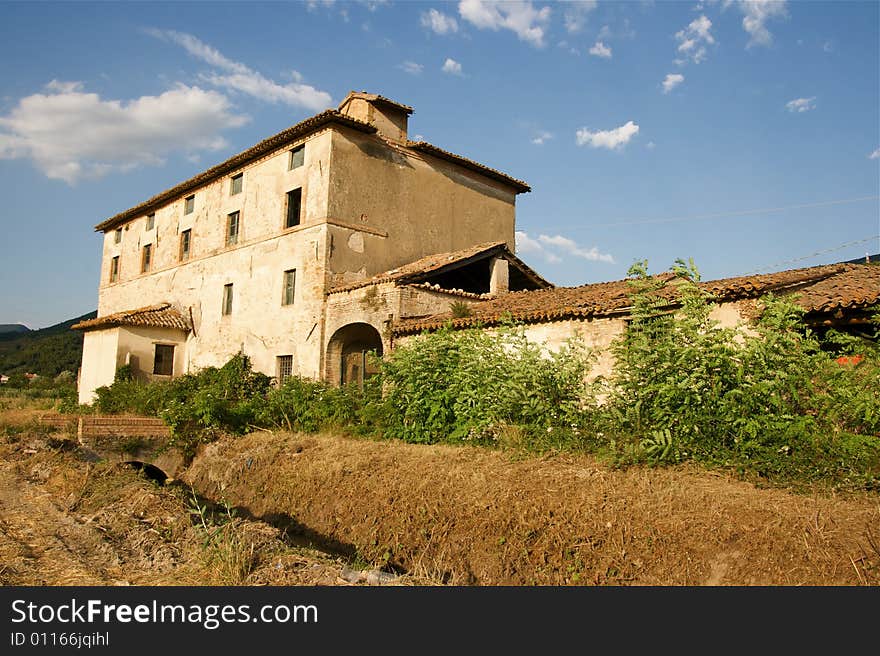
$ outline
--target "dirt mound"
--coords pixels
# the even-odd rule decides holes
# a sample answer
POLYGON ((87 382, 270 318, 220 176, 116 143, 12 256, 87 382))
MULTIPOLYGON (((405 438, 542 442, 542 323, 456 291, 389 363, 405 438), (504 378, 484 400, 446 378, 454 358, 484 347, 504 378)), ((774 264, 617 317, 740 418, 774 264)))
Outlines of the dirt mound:
POLYGON ((588 456, 516 457, 509 453, 472 448, 409 445, 326 436, 257 433, 204 447, 185 476, 205 496, 226 500, 253 516, 301 533, 314 542, 347 549, 378 566, 395 567, 436 580, 459 584, 814 585, 880 584, 880 500, 877 495, 807 496, 767 489, 694 468, 609 470, 588 456))
POLYGON ((279 530, 264 523, 237 516, 197 498, 184 486, 160 486, 129 466, 97 462, 64 436, 24 431, 0 437, 0 585, 305 585, 412 584, 412 580, 370 576, 368 572, 351 573, 348 559, 291 544, 279 530))

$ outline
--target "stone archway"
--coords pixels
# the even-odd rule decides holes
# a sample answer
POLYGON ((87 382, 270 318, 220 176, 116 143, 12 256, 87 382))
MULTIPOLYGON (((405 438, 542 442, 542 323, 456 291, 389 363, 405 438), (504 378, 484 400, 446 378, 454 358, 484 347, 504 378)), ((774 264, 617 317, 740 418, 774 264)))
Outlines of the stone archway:
POLYGON ((353 383, 362 388, 364 380, 377 372, 375 367, 370 359, 369 354, 373 353, 379 356, 383 354, 382 338, 378 330, 368 323, 353 323, 338 329, 333 335, 328 343, 327 350, 327 364, 326 379, 333 384, 343 385, 353 383))

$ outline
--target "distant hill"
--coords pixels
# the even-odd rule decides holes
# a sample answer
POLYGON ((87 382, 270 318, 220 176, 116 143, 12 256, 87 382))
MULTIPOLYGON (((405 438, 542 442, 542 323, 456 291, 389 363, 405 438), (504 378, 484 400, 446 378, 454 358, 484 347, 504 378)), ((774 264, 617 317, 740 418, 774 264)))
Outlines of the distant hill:
POLYGON ((7 333, 17 334, 30 332, 30 329, 23 325, 19 324, 0 324, 0 334, 9 334, 7 333))
POLYGON ((83 333, 69 329, 74 323, 96 317, 96 310, 83 315, 46 328, 32 331, 23 326, 24 330, 6 331, 0 330, 0 373, 7 375, 15 373, 35 373, 42 376, 55 376, 59 373, 66 370, 75 374, 80 366, 82 354, 83 333))

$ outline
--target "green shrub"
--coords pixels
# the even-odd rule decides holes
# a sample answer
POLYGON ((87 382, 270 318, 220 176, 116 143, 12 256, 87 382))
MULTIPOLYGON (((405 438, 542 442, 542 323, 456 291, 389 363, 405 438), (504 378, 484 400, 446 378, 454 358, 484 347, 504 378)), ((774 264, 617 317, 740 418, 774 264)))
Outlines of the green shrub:
POLYGON ((279 387, 271 389, 257 412, 257 420, 259 425, 291 431, 315 432, 322 430, 349 428, 358 424, 363 405, 363 398, 356 386, 333 387, 325 383, 298 377, 290 377, 279 387))
POLYGON ((509 324, 489 333, 478 328, 456 331, 446 328, 433 333, 417 336, 385 357, 381 364, 381 377, 384 393, 380 402, 387 437, 421 443, 468 441, 493 442, 505 426, 519 426, 528 433, 551 432, 557 427, 576 432, 584 422, 583 403, 591 397, 585 381, 591 360, 582 343, 573 341, 556 353, 545 353, 541 346, 528 340, 522 327, 509 324))
MULTIPOLYGON (((625 334, 615 342, 616 368, 603 389, 608 401, 599 412, 603 444, 620 460, 658 462, 691 459, 735 468, 779 480, 826 480, 871 487, 880 479, 880 396, 880 370, 876 359, 863 361, 855 366, 841 366, 829 356, 818 336, 804 326, 803 311, 791 297, 762 299, 762 313, 751 335, 721 328, 709 317, 713 306, 698 286, 699 275, 694 265, 678 261, 672 271, 677 275, 670 281, 647 276, 645 262, 631 268, 633 309, 632 319, 625 334), (669 304, 669 285, 676 285, 680 306, 673 315, 662 313, 669 304)), ((835 336, 838 342, 852 343, 835 336)))

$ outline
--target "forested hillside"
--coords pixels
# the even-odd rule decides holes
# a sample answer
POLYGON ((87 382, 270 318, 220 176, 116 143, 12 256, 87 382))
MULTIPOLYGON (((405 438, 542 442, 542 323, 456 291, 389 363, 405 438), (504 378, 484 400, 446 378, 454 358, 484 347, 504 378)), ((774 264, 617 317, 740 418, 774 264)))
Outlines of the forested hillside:
POLYGON ((7 375, 18 373, 35 373, 41 376, 55 376, 65 370, 75 374, 80 365, 82 353, 83 333, 71 330, 70 326, 82 320, 94 318, 97 312, 92 312, 43 329, 21 333, 12 332, 0 333, 0 373, 7 375))

